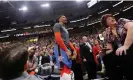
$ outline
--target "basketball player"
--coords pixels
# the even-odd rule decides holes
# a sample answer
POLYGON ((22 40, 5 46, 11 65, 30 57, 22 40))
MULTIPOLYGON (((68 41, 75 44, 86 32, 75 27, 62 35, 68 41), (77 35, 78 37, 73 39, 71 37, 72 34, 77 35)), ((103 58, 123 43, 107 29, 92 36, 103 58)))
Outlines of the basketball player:
POLYGON ((61 74, 60 80, 74 80, 74 78, 73 73, 71 69, 72 63, 72 59, 76 58, 77 55, 76 50, 72 44, 69 40, 69 34, 66 28, 67 18, 63 15, 62 15, 58 17, 58 20, 59 22, 55 24, 53 28, 55 37, 55 42, 56 42, 54 46, 54 53, 56 57, 56 61, 57 65, 60 70, 60 76, 61 74))

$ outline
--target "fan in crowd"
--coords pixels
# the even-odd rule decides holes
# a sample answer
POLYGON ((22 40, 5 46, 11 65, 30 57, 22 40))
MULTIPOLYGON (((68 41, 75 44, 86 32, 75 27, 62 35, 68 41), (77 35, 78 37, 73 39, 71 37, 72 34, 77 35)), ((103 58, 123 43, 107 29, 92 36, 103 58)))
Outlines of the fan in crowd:
POLYGON ((106 14, 102 16, 101 20, 101 24, 105 27, 106 27, 106 31, 105 32, 106 34, 105 39, 107 47, 106 46, 107 51, 106 49, 106 54, 103 59, 104 59, 105 69, 106 67, 107 76, 108 76, 110 80, 121 80, 123 79, 123 75, 127 80, 131 80, 132 78, 132 74, 131 74, 133 71, 133 65, 132 60, 133 62, 133 56, 132 52, 133 48, 133 24, 132 20, 129 20, 124 18, 120 18, 117 22, 113 16, 114 15, 108 14, 106 14))
POLYGON ((24 80, 28 78, 28 80, 42 80, 36 76, 34 75, 39 74, 36 71, 37 67, 46 63, 50 63, 52 67, 52 73, 54 73, 54 68, 57 64, 60 71, 61 79, 66 80, 62 77, 65 77, 67 74, 67 78, 72 78, 71 74, 73 70, 74 74, 75 80, 83 80, 83 76, 87 71, 88 76, 88 80, 97 78, 97 76, 96 72, 100 70, 100 71, 103 70, 103 63, 105 66, 105 72, 106 70, 105 77, 109 77, 109 80, 121 80, 124 78, 128 79, 126 80, 131 80, 132 76, 133 69, 133 65, 132 61, 133 57, 132 51, 133 47, 133 28, 133 24, 132 20, 124 19, 126 18, 120 18, 117 22, 115 19, 111 14, 106 14, 101 17, 101 24, 106 28, 102 31, 100 31, 94 34, 87 33, 89 32, 89 31, 78 33, 74 35, 69 38, 68 32, 65 27, 67 25, 65 25, 67 21, 66 16, 62 15, 58 18, 59 22, 55 24, 53 30, 54 28, 55 41, 54 38, 48 37, 39 38, 38 41, 34 42, 30 42, 16 43, 20 41, 15 41, 8 43, 1 43, 0 46, 0 77, 4 80, 24 80), (104 38, 100 40, 97 33, 101 33, 104 38), (65 57, 61 57, 60 51, 61 49, 61 53, 64 53, 65 57), (55 55, 56 56, 56 60, 54 60, 55 55), (67 65, 66 62, 70 62, 67 65), (24 45, 25 43, 26 47, 24 45))
POLYGON ((36 70, 38 63, 38 59, 36 55, 35 57, 36 48, 34 47, 29 47, 28 50, 29 54, 28 61, 28 70, 27 70, 30 75, 34 75, 35 73, 35 68, 36 70))
POLYGON ((33 75, 29 75, 27 72, 28 66, 27 62, 28 60, 28 53, 29 55, 27 48, 21 43, 13 43, 15 44, 8 45, 8 46, 1 49, 0 54, 0 76, 2 79, 3 80, 43 80, 39 78, 38 77, 33 75))

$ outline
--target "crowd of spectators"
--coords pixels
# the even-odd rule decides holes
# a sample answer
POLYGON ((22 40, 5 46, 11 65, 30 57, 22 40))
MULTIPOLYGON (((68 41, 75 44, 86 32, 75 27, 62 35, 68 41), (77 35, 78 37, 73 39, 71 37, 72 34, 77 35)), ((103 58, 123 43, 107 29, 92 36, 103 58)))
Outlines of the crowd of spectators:
MULTIPOLYGON (((37 47, 36 48, 36 52, 35 55, 39 56, 40 54, 45 53, 45 55, 48 55, 50 51, 53 51, 54 44, 55 42, 54 37, 40 37, 42 38, 38 38, 37 41, 25 41, 25 40, 21 42, 23 43, 28 47, 26 48, 33 46, 37 47)), ((96 40, 100 40, 99 37, 99 33, 98 35, 96 31, 95 34, 89 34, 89 31, 87 31, 85 32, 79 33, 70 37, 70 41, 75 44, 75 42, 78 46, 82 41, 82 37, 85 36, 87 36, 89 40, 88 41, 93 45, 94 45, 94 41, 96 40)), ((11 42, 6 42, 0 43, 0 49, 3 47, 5 47, 11 44, 18 42, 19 41, 13 41, 11 42)))
MULTIPOLYGON (((48 58, 45 58, 51 55, 54 56, 53 51, 54 53, 54 45, 55 41, 53 35, 48 37, 35 38, 38 40, 34 41, 35 40, 31 41, 29 40, 32 39, 34 38, 28 38, 30 39, 27 41, 25 40, 21 41, 25 46, 26 44, 27 50, 29 47, 33 47, 34 46, 36 50, 35 53, 35 54, 38 58, 38 67, 40 64, 39 62, 40 56, 43 56, 43 60, 42 60, 41 64, 47 63, 51 63, 50 58, 49 60, 45 60, 48 58)), ((95 45, 97 40, 98 42, 99 43, 99 40, 102 45, 100 38, 99 37, 100 32, 97 32, 96 30, 95 34, 90 34, 89 31, 85 31, 85 32, 75 34, 75 35, 70 36, 70 41, 74 44, 76 48, 79 48, 79 44, 82 43, 82 38, 83 36, 87 36, 88 40, 88 42, 90 42, 93 47, 97 47, 95 45)), ((10 45, 11 44, 13 44, 20 41, 14 41, 12 42, 8 42, 0 43, 0 49, 1 49, 10 45)), ((94 52, 95 60, 97 63, 97 65, 99 61, 96 60, 98 59, 96 59, 99 52, 97 53, 96 51, 94 52)), ((82 63, 80 60, 80 56, 77 57, 79 57, 79 61, 78 59, 77 62, 82 63)), ((56 65, 55 61, 53 61, 52 64, 56 65)), ((97 45, 100 45, 100 47, 103 47, 99 44, 97 45)), ((82 71, 86 72, 85 70, 82 71)))

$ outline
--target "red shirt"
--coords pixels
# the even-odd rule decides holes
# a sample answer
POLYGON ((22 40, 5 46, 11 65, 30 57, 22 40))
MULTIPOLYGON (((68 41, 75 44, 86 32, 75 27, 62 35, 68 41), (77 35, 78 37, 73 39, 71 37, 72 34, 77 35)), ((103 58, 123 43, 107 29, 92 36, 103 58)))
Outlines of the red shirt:
POLYGON ((98 61, 96 57, 99 53, 101 50, 100 46, 98 45, 94 46, 93 45, 92 52, 93 50, 93 55, 96 63, 98 64, 98 61))
POLYGON ((82 59, 81 61, 80 50, 77 46, 75 49, 76 49, 77 53, 76 63, 81 63, 82 59))

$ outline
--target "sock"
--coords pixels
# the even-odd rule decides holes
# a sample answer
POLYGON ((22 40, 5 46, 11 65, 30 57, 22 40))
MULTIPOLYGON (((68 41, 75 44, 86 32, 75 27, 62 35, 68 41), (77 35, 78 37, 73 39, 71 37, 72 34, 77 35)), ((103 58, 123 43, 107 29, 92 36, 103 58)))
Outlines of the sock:
POLYGON ((71 73, 71 69, 69 68, 68 68, 65 64, 61 70, 60 69, 60 74, 62 77, 63 73, 70 74, 71 73))

